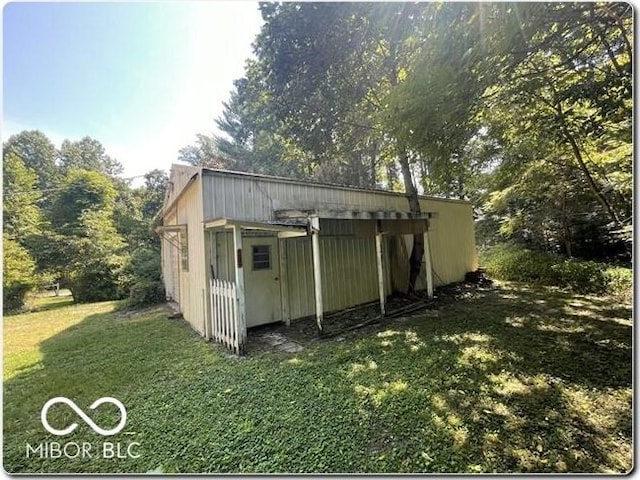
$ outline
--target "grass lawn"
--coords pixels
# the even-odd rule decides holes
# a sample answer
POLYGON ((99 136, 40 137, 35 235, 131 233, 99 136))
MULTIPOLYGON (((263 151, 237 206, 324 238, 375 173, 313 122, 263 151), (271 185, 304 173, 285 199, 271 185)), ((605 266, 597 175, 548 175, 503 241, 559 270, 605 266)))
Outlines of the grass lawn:
POLYGON ((113 312, 114 302, 75 306, 57 298, 42 312, 4 317, 4 468, 9 472, 365 472, 625 472, 632 468, 632 349, 631 306, 620 305, 606 298, 571 295, 550 289, 501 284, 440 308, 438 315, 395 320, 346 335, 344 339, 315 342, 297 354, 264 353, 237 360, 199 337, 181 320, 168 320, 165 309, 157 308, 126 316, 113 312), (99 425, 110 428, 118 422, 115 408, 105 404, 92 412, 87 407, 99 397, 112 396, 123 402, 129 415, 125 429, 112 437, 99 437, 67 407, 58 405, 49 411, 49 422, 59 429, 77 421, 78 429, 64 438, 47 434, 39 419, 43 404, 56 395, 69 397, 99 425), (26 458, 26 443, 54 442, 100 443, 106 440, 127 445, 139 442, 139 458, 26 458))

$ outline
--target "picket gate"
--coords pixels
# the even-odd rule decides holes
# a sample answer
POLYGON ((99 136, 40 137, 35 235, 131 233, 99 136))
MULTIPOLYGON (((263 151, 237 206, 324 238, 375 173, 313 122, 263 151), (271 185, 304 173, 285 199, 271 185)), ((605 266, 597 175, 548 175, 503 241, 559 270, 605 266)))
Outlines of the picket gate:
POLYGON ((241 324, 238 306, 238 297, 237 286, 234 282, 218 279, 210 279, 211 332, 213 340, 221 343, 228 348, 235 354, 242 354, 244 350, 244 346, 246 339, 246 330, 245 326, 241 324))

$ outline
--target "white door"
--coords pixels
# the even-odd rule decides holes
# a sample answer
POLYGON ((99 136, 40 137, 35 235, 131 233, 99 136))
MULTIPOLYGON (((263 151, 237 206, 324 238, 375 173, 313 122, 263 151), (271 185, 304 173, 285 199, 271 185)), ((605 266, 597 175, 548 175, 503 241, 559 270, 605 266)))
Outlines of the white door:
POLYGON ((277 237, 243 237, 243 263, 245 282, 245 298, 247 327, 282 321, 281 293, 278 242, 277 237))

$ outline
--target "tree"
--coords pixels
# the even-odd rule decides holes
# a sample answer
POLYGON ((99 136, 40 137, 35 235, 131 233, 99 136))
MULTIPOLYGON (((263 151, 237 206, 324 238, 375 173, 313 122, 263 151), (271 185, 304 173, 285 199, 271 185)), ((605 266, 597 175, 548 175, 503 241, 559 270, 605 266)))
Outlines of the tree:
POLYGON ((77 169, 71 169, 63 180, 54 202, 52 221, 53 232, 50 238, 56 249, 57 268, 68 283, 75 300, 80 302, 112 299, 124 296, 123 284, 127 280, 120 277, 126 263, 125 248, 126 244, 115 228, 113 215, 117 191, 110 178, 99 172, 77 169))
POLYGON ((64 235, 74 235, 81 226, 81 219, 84 213, 92 211, 106 211, 111 214, 113 210, 113 205, 117 192, 111 179, 98 172, 80 169, 70 169, 62 181, 53 204, 52 221, 54 230, 64 235))
MULTIPOLYGON (((630 9, 627 4, 542 4, 522 6, 518 10, 518 36, 504 56, 492 60, 495 70, 500 72, 494 85, 485 95, 485 119, 490 118, 491 132, 509 151, 514 152, 523 145, 522 138, 535 138, 539 141, 532 147, 538 154, 503 155, 505 163, 520 158, 545 159, 546 171, 551 173, 559 166, 564 178, 571 178, 572 192, 588 191, 597 205, 583 202, 581 209, 589 213, 589 222, 582 221, 581 225, 590 224, 600 231, 598 244, 614 248, 616 231, 626 231, 631 219, 631 52, 628 41, 628 28, 631 22, 630 9)), ((517 21, 512 12, 510 22, 517 21)))
POLYGON ((67 235, 63 244, 64 255, 67 259, 66 270, 69 286, 75 301, 80 302, 91 302, 123 298, 129 294, 126 290, 127 280, 122 274, 126 264, 125 243, 114 227, 109 210, 84 210, 77 222, 77 227, 74 235, 67 235))
POLYGON ((59 173, 56 164, 56 148, 45 134, 37 130, 23 131, 15 135, 10 136, 3 146, 3 161, 12 156, 19 158, 27 168, 31 169, 37 176, 37 185, 40 190, 46 191, 55 187, 59 177, 59 173))
POLYGON ((123 172, 123 166, 116 160, 107 155, 103 145, 98 141, 87 136, 76 142, 67 140, 63 140, 59 153, 60 168, 64 174, 73 169, 81 169, 99 172, 111 177, 115 177, 123 172))
POLYGON ((38 203, 42 195, 37 186, 38 177, 31 169, 27 168, 19 156, 14 153, 5 153, 3 165, 3 231, 7 237, 19 242, 24 246, 29 238, 39 233, 42 221, 41 214, 38 203))
POLYGON ((199 165, 213 167, 220 167, 224 166, 219 162, 220 154, 217 147, 216 142, 214 137, 209 136, 202 134, 196 134, 196 143, 183 148, 179 150, 178 160, 183 161, 192 165, 199 165))

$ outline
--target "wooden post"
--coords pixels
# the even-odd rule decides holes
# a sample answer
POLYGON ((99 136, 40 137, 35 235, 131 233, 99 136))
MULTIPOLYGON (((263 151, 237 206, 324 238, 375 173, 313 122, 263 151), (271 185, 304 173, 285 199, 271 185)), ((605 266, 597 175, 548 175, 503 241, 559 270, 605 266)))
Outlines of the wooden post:
POLYGON ((379 230, 379 226, 377 226, 376 231, 375 239, 377 264, 378 282, 381 315, 384 316, 386 312, 385 304, 386 302, 386 298, 384 288, 384 272, 383 268, 382 247, 382 234, 379 230))
POLYGON ((317 329, 321 336, 323 332, 323 308, 322 295, 321 272, 319 237, 319 217, 310 217, 310 222, 311 232, 313 265, 314 285, 317 329))
POLYGON ((286 325, 290 326, 291 321, 289 313, 289 306, 288 302, 289 296, 287 279, 286 260, 286 247, 284 239, 277 238, 279 258, 279 277, 281 297, 281 301, 282 317, 286 325))
POLYGON ((427 286, 427 293, 429 298, 433 298, 433 285, 432 268, 430 250, 430 244, 429 239, 428 230, 424 232, 425 243, 425 250, 424 254, 425 260, 426 278, 427 286))
POLYGON ((211 270, 210 266, 211 260, 211 231, 205 230, 204 234, 205 254, 205 263, 206 267, 205 274, 205 280, 203 292, 203 308, 204 322, 205 338, 211 339, 211 313, 209 310, 209 303, 208 299, 211 295, 210 286, 211 270))
POLYGON ((238 306, 238 327, 239 329, 238 336, 242 345, 247 336, 246 327, 245 289, 244 282, 244 265, 242 247, 241 227, 233 225, 233 239, 235 259, 235 281, 237 286, 238 306))

